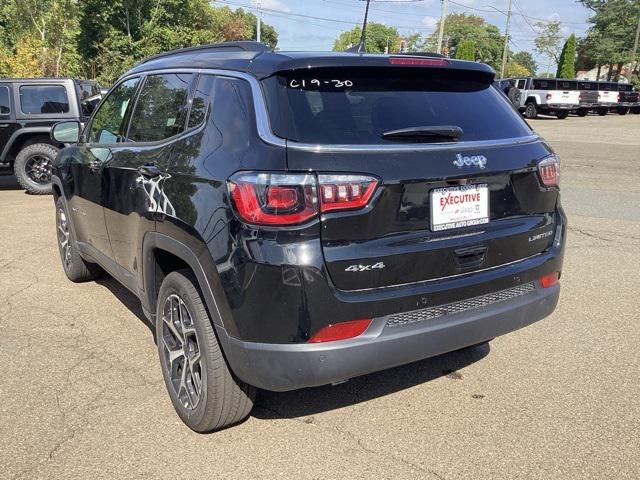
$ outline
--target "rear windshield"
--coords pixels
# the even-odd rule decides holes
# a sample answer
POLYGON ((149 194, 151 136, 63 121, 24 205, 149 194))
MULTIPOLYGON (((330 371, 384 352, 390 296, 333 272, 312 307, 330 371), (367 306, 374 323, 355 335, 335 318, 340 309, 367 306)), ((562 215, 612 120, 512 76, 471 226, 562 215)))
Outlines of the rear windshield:
POLYGON ((356 69, 321 69, 310 71, 298 71, 271 77, 263 81, 272 129, 277 136, 305 143, 336 144, 360 144, 397 143, 398 140, 382 139, 383 132, 412 127, 437 126, 458 126, 464 131, 460 141, 501 139, 530 135, 531 131, 505 97, 487 82, 470 80, 468 72, 450 72, 446 79, 441 71, 415 68, 400 70, 390 68, 382 70, 356 69))

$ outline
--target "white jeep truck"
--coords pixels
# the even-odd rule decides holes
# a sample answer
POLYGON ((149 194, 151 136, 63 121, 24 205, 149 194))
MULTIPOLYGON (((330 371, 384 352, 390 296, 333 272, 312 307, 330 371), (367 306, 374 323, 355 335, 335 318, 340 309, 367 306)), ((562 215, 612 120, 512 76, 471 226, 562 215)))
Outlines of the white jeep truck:
POLYGON ((560 119, 566 119, 570 112, 577 111, 580 107, 580 93, 577 89, 576 80, 537 78, 528 77, 515 79, 517 88, 521 91, 520 97, 519 110, 525 114, 526 118, 531 119, 536 118, 539 114, 555 116, 560 119))

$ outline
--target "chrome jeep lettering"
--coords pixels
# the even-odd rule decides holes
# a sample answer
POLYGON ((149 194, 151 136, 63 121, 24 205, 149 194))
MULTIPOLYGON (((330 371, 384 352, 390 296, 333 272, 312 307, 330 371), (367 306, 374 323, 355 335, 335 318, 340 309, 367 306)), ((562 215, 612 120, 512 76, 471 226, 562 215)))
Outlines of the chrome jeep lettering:
POLYGON ((488 159, 483 155, 464 156, 458 152, 456 155, 456 160, 453 161, 453 164, 459 168, 461 168, 464 166, 477 166, 482 169, 484 169, 487 163, 488 159))

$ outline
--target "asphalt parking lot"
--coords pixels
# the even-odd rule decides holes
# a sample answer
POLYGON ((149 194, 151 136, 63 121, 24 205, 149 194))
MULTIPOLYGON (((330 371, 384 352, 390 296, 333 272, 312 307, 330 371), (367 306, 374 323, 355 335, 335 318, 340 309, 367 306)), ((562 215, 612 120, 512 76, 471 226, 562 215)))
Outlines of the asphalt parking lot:
POLYGON ((241 425, 213 434, 199 435, 186 428, 175 414, 165 391, 152 333, 134 297, 111 279, 79 285, 68 282, 61 268, 55 240, 54 211, 51 197, 31 197, 18 190, 12 177, 0 177, 0 366, 0 479, 179 478, 272 478, 569 479, 640 479, 640 115, 533 120, 533 128, 549 140, 562 158, 562 196, 570 224, 560 304, 555 313, 544 321, 481 346, 353 380, 342 385, 285 393, 260 392, 252 416, 241 425))

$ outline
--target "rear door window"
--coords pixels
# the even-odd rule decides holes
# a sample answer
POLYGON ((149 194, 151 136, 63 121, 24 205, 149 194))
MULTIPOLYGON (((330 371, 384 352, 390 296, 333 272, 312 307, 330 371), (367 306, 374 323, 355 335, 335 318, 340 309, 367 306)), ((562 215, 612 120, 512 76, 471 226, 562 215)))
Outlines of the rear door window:
POLYGON ((209 112, 215 77, 211 75, 200 75, 194 96, 192 102, 188 120, 187 128, 189 129, 197 127, 203 123, 209 112))
POLYGON ((193 78, 192 74, 162 74, 148 76, 143 85, 132 116, 128 136, 128 141, 139 142, 155 142, 164 140, 174 136, 184 131, 186 118, 188 97, 191 83, 193 78))
POLYGON ((69 112, 69 103, 66 88, 61 85, 24 85, 19 87, 20 99, 20 109, 25 114, 60 114, 69 112))
POLYGON ((517 81, 517 88, 520 89, 525 89, 526 83, 526 79, 521 79, 517 81))
POLYGON ((526 136, 531 134, 530 129, 502 94, 485 82, 468 79, 456 72, 452 78, 443 78, 442 73, 429 75, 421 69, 390 70, 320 69, 313 73, 294 73, 270 77, 264 81, 272 129, 278 136, 306 143, 353 144, 398 143, 382 136, 385 132, 412 127, 457 126, 464 132, 460 140, 485 140, 526 136))
POLYGON ((11 107, 9 89, 7 86, 0 85, 0 115, 9 115, 11 112, 11 107))

